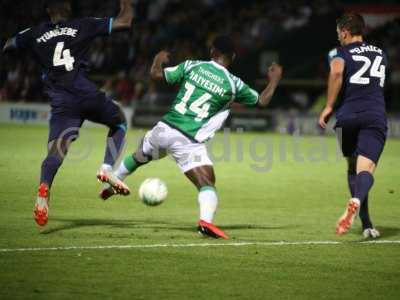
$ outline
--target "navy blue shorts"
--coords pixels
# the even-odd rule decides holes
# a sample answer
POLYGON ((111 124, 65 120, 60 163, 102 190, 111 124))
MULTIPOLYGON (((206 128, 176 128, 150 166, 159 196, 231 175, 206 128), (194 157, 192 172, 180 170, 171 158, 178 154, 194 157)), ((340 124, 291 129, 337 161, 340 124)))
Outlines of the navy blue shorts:
POLYGON ((108 99, 103 93, 99 93, 93 96, 82 98, 71 106, 71 101, 68 101, 68 106, 53 106, 49 124, 50 128, 48 142, 50 142, 56 139, 69 139, 74 140, 78 137, 80 128, 85 120, 88 120, 93 122, 102 124, 111 128, 120 127, 126 127, 126 121, 123 113, 119 105, 110 99, 108 99))
POLYGON ((335 128, 340 145, 344 156, 347 157, 351 157, 361 155, 368 158, 377 164, 384 148, 384 147, 387 136, 387 123, 385 115, 369 112, 361 112, 359 113, 354 113, 345 117, 338 118, 335 128))

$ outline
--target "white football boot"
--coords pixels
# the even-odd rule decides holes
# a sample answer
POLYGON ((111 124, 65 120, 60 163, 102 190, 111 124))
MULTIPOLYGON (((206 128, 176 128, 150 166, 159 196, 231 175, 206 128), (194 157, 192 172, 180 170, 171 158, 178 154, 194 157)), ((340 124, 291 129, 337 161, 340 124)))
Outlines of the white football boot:
POLYGON ((364 230, 363 233, 362 232, 364 238, 366 239, 370 238, 375 239, 380 237, 380 233, 377 229, 373 228, 368 228, 364 230))

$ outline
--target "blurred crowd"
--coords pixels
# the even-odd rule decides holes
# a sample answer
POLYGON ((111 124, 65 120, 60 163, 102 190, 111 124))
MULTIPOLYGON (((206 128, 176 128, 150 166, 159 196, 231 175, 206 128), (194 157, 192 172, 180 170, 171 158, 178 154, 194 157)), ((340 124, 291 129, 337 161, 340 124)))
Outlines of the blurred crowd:
MULTIPOLYGON (((322 0, 299 0, 289 1, 273 0, 267 1, 209 0, 186 1, 182 0, 133 0, 135 9, 135 18, 133 28, 129 33, 116 33, 107 38, 95 40, 88 57, 91 67, 90 75, 108 95, 116 99, 125 105, 133 105, 141 101, 151 104, 168 104, 171 100, 171 95, 162 87, 157 87, 149 79, 149 71, 153 56, 162 48, 170 49, 174 63, 188 58, 207 59, 209 43, 214 36, 221 33, 231 33, 236 44, 238 60, 233 67, 233 71, 251 83, 264 76, 265 68, 259 67, 273 60, 280 60, 285 63, 285 54, 288 58, 285 74, 294 78, 325 78, 326 66, 322 67, 328 48, 336 43, 334 29, 330 28, 333 38, 331 43, 321 47, 319 56, 310 55, 311 63, 298 60, 298 64, 305 64, 300 72, 290 72, 300 68, 289 61, 294 52, 284 51, 292 48, 291 43, 302 43, 293 39, 298 32, 327 15, 337 15, 340 9, 336 1, 322 0)), ((40 71, 30 57, 17 52, 1 58, 0 77, 0 99, 34 101, 44 101, 41 90, 40 71)), ((3 0, 5 9, 1 10, 0 22, 2 43, 9 36, 46 18, 40 1, 17 1, 3 0)), ((115 16, 118 12, 119 0, 100 1, 92 0, 72 1, 74 10, 76 16, 115 16)), ((375 36, 380 39, 378 44, 388 52, 394 68, 399 72, 399 53, 397 45, 400 31, 398 21, 395 29, 389 25, 384 32, 375 36)), ((312 105, 307 99, 305 107, 312 105)))

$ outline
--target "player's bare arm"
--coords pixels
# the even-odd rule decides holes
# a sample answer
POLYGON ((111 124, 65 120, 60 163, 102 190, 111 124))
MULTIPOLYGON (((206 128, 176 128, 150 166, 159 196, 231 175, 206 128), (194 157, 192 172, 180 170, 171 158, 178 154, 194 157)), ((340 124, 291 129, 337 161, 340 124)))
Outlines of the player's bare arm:
POLYGON ((164 80, 164 76, 163 72, 164 64, 167 64, 169 61, 170 54, 168 51, 162 50, 154 58, 150 73, 151 78, 156 81, 160 81, 164 80))
POLYGON ((279 83, 282 77, 283 69, 279 64, 274 63, 269 67, 268 72, 268 80, 269 80, 268 84, 261 94, 259 98, 258 106, 262 107, 266 107, 270 102, 279 83))
POLYGON ((343 59, 337 58, 338 59, 333 59, 330 65, 330 72, 328 80, 327 98, 327 102, 325 107, 321 113, 319 119, 319 124, 321 128, 325 129, 330 118, 333 112, 333 108, 343 84, 343 75, 345 64, 343 59))
POLYGON ((132 21, 134 16, 133 11, 131 0, 120 0, 120 11, 118 15, 113 22, 112 29, 114 30, 118 30, 129 29, 131 26, 132 21))

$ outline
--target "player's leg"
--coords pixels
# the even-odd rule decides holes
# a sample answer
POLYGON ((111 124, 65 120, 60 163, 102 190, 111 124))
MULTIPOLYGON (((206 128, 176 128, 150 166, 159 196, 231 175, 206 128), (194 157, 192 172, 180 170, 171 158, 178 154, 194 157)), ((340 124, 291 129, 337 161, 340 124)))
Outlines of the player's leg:
POLYGON ((347 158, 347 166, 348 164, 347 175, 348 185, 351 196, 354 197, 355 185, 355 181, 357 173, 356 172, 356 168, 357 158, 356 156, 352 156, 347 158))
POLYGON ((171 129, 174 137, 171 141, 168 149, 182 171, 191 182, 195 185, 198 190, 198 199, 200 214, 200 219, 198 223, 198 230, 201 234, 215 238, 221 237, 227 239, 229 238, 224 232, 213 224, 214 217, 218 204, 218 197, 215 185, 215 175, 212 163, 208 155, 207 149, 204 144, 195 142, 190 140, 174 129, 171 129))
POLYGON ((220 229, 213 224, 214 217, 217 209, 218 203, 218 196, 217 191, 215 185, 215 177, 214 170, 212 165, 206 165, 197 167, 185 172, 186 177, 195 185, 199 192, 198 195, 198 200, 200 213, 199 214, 198 230, 201 234, 215 238, 221 238, 228 239, 228 236, 220 229))
POLYGON ((159 125, 157 125, 152 130, 147 133, 141 141, 136 151, 132 154, 128 155, 123 159, 118 167, 108 178, 99 178, 101 181, 109 183, 111 187, 106 187, 100 192, 100 196, 104 201, 115 194, 120 194, 127 195, 118 186, 125 185, 127 187, 123 182, 125 178, 132 174, 140 167, 153 160, 161 159, 166 156, 165 146, 163 146, 163 141, 165 138, 160 135, 159 125))
POLYGON ((216 192, 215 183, 215 176, 213 167, 210 165, 205 165, 197 167, 185 172, 186 177, 195 185, 199 192, 198 197, 198 201, 200 209, 200 219, 209 223, 213 223, 214 216, 218 205, 218 197, 216 192))
POLYGON ((359 155, 357 161, 357 176, 355 182, 355 189, 354 198, 359 199, 361 204, 360 209, 359 215, 362 223, 363 234, 364 238, 376 238, 380 237, 379 230, 375 229, 373 225, 369 215, 368 200, 368 194, 373 185, 374 181, 373 174, 376 168, 376 163, 368 158, 361 155, 359 155))
POLYGON ((83 103, 85 116, 88 120, 105 125, 109 128, 106 140, 106 146, 104 158, 100 171, 105 170, 111 172, 120 155, 125 142, 125 138, 127 129, 127 122, 124 113, 119 105, 114 101, 108 98, 103 94, 101 93, 96 96, 86 99, 83 103))
POLYGON ((100 196, 104 201, 115 193, 118 193, 124 195, 130 195, 129 187, 113 175, 113 169, 115 162, 119 157, 125 142, 126 128, 127 130, 126 124, 122 123, 120 125, 114 126, 110 126, 106 144, 106 147, 104 160, 97 174, 98 179, 103 182, 107 182, 100 194, 100 196))
POLYGON ((116 169, 115 173, 121 180, 125 180, 125 178, 132 174, 140 167, 148 163, 154 159, 160 159, 166 155, 155 155, 151 153, 152 151, 148 149, 150 147, 147 145, 143 145, 144 140, 143 139, 137 150, 133 154, 126 156, 120 165, 118 169, 116 169), (145 154, 144 147, 146 149, 149 154, 145 154))
POLYGON ((152 160, 151 156, 143 154, 143 143, 141 143, 137 150, 132 154, 126 156, 121 162, 114 172, 110 172, 104 171, 102 175, 98 175, 98 179, 103 182, 109 184, 103 188, 100 193, 100 199, 106 200, 112 196, 116 194, 127 195, 130 193, 129 187, 123 182, 125 178, 134 173, 138 168, 152 160), (145 156, 146 160, 141 158, 145 156))
POLYGON ((109 131, 107 136, 107 140, 105 154, 103 164, 103 166, 108 167, 113 167, 120 155, 123 147, 125 143, 125 138, 127 130, 127 122, 122 109, 118 106, 115 107, 116 115, 113 121, 109 126, 109 131))
POLYGON ((350 119, 338 120, 336 127, 336 132, 340 146, 342 150, 343 154, 348 160, 348 173, 347 177, 350 191, 352 196, 348 202, 346 208, 344 212, 339 219, 336 226, 336 233, 340 235, 346 232, 351 226, 354 220, 360 206, 360 203, 354 199, 353 192, 354 194, 356 175, 356 160, 357 156, 356 152, 357 148, 357 143, 360 126, 356 118, 348 118, 350 119))
POLYGON ((41 166, 41 173, 40 184, 45 185, 50 189, 52 185, 55 176, 58 170, 61 166, 68 151, 71 141, 63 139, 52 140, 48 145, 48 153, 41 166))
MULTIPOLYGON (((348 182, 350 193, 352 198, 355 197, 355 189, 357 173, 357 157, 353 156, 354 157, 348 158, 348 182)), ((369 215, 368 202, 368 194, 365 199, 362 203, 359 210, 359 214, 362 224, 363 231, 367 230, 365 229, 373 228, 372 222, 369 215)))
MULTIPOLYGON (((368 207, 367 201, 368 194, 373 185, 374 181, 373 173, 377 163, 383 150, 386 139, 386 131, 387 131, 385 119, 380 117, 366 115, 358 135, 356 153, 358 154, 357 159, 356 174, 354 188, 354 197, 349 201, 348 212, 351 205, 358 208, 364 205, 368 207)), ((338 224, 338 234, 346 233, 351 226, 353 218, 342 218, 338 224)), ((379 233, 375 236, 375 232, 367 231, 367 234, 371 233, 371 237, 378 237, 379 233)))
POLYGON ((116 192, 127 196, 130 192, 127 186, 112 174, 113 168, 115 163, 119 157, 125 142, 125 138, 127 129, 127 124, 125 116, 120 106, 115 102, 107 98, 104 93, 99 93, 94 96, 89 97, 84 99, 82 103, 82 108, 85 118, 93 122, 102 124, 108 127, 109 129, 106 140, 106 145, 104 159, 96 175, 99 181, 104 182, 105 186, 100 195, 103 198, 107 198, 113 194, 110 193, 108 196, 108 192, 116 192), (113 183, 114 187, 112 190, 110 186, 107 182, 113 183))
POLYGON ((199 192, 198 199, 200 210, 200 219, 209 223, 213 223, 214 216, 217 208, 218 202, 218 198, 215 186, 215 176, 214 171, 212 166, 205 165, 190 170, 185 173, 186 177, 195 185, 199 192))
POLYGON ((61 166, 71 143, 73 141, 78 137, 79 129, 82 123, 82 120, 78 118, 71 118, 63 115, 53 114, 50 120, 50 126, 48 148, 48 152, 46 158, 42 161, 40 180, 37 197, 34 210, 34 218, 37 224, 41 226, 46 226, 48 219, 49 207, 50 189, 56 174, 58 170, 61 166))

